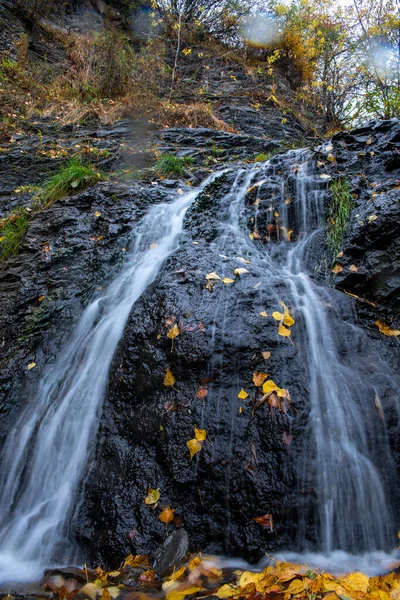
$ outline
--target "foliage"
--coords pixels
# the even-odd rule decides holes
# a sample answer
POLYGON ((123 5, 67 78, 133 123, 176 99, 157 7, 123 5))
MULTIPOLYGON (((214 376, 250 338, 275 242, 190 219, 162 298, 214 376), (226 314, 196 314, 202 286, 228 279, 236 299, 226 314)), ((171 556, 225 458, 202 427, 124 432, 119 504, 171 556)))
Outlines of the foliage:
POLYGON ((227 35, 237 28, 241 19, 244 15, 248 14, 252 7, 256 5, 256 0, 204 0, 200 2, 197 0, 152 0, 151 2, 153 7, 173 29, 177 29, 182 22, 188 29, 197 30, 198 34, 212 32, 215 36, 227 35))
POLYGON ((395 0, 357 0, 344 6, 334 0, 293 0, 288 7, 272 2, 271 9, 276 16, 283 20, 283 32, 277 43, 281 55, 280 65, 297 86, 299 100, 322 108, 326 124, 336 128, 347 123, 373 116, 388 118, 398 116, 400 105, 400 55, 398 51, 398 35, 400 20, 395 0))
POLYGON ((41 190, 38 194, 37 200, 40 206, 47 206, 53 202, 69 194, 74 194, 81 191, 99 181, 105 178, 105 175, 90 164, 84 164, 81 159, 74 157, 68 163, 52 176, 43 185, 41 190))
POLYGON ((14 211, 7 217, 0 220, 0 260, 4 260, 11 256, 18 254, 19 249, 22 238, 26 231, 29 225, 28 214, 26 210, 22 208, 19 208, 14 211))
POLYGON ((183 176, 185 167, 193 163, 193 157, 185 157, 181 158, 170 154, 163 154, 160 158, 155 165, 155 169, 158 174, 162 176, 175 175, 183 176))
POLYGON ((331 183, 330 188, 332 195, 329 210, 329 223, 327 233, 327 244, 332 253, 333 259, 335 259, 339 253, 344 234, 348 225, 349 218, 353 203, 349 182, 345 179, 337 179, 331 183))

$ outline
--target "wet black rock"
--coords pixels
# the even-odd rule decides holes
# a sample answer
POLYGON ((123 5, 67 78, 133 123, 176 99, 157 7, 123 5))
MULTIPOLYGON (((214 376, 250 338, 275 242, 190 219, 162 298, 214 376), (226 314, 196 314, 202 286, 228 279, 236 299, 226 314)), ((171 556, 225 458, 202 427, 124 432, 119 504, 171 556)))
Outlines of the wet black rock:
POLYGON ((182 528, 176 530, 170 535, 166 539, 155 555, 153 566, 156 573, 160 576, 166 576, 170 574, 174 567, 178 567, 186 560, 189 550, 189 537, 186 531, 182 528))

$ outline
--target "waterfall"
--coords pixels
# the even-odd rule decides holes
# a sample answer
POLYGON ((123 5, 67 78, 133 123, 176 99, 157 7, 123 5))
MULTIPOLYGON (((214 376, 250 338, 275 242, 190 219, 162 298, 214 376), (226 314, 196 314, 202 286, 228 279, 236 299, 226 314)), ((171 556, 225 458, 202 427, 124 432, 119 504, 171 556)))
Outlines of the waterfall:
MULTIPOLYGON (((368 378, 368 366, 352 356, 353 344, 367 343, 364 334, 353 324, 342 324, 341 331, 347 330, 348 342, 339 339, 336 329, 341 317, 335 306, 335 292, 324 285, 319 285, 308 273, 308 255, 325 224, 324 204, 325 184, 316 174, 308 151, 291 151, 264 164, 238 170, 230 192, 220 201, 221 234, 210 244, 216 270, 228 256, 245 256, 250 260, 252 277, 260 282, 260 303, 278 305, 283 296, 295 317, 307 373, 310 411, 309 426, 316 455, 310 458, 310 467, 316 476, 318 514, 316 518, 321 540, 320 550, 329 553, 339 550, 354 553, 386 550, 391 546, 392 525, 384 478, 377 464, 373 437, 379 438, 380 452, 389 455, 384 422, 377 423, 373 374, 368 378), (296 238, 292 243, 282 238, 268 244, 249 237, 246 197, 251 185, 271 189, 271 211, 278 210, 282 233, 294 222, 296 238), (286 203, 289 191, 292 197, 292 207, 286 203)), ((74 331, 54 363, 45 370, 36 395, 31 399, 7 437, 2 453, 0 492, 0 582, 38 577, 43 568, 51 564, 74 508, 78 489, 83 477, 96 434, 111 361, 133 305, 157 276, 166 258, 178 248, 186 211, 205 187, 222 173, 216 173, 207 179, 200 188, 176 197, 169 203, 153 206, 135 229, 131 246, 124 266, 101 296, 88 305, 74 331)), ((375 369, 390 387, 395 384, 392 374, 381 358, 375 357, 375 369)), ((256 205, 252 219, 254 230, 263 218, 256 205)), ((224 314, 222 303, 214 319, 224 314)))
POLYGON ((116 348, 133 305, 156 276, 167 257, 176 250, 186 211, 202 189, 222 173, 217 173, 210 176, 199 189, 180 195, 172 202, 153 206, 135 229, 134 236, 124 267, 101 296, 88 305, 68 342, 61 351, 54 364, 45 371, 36 395, 29 403, 10 432, 2 450, 0 497, 0 582, 40 577, 43 568, 51 564, 54 554, 64 535, 64 530, 73 511, 78 487, 82 479, 96 433, 110 366, 116 348))

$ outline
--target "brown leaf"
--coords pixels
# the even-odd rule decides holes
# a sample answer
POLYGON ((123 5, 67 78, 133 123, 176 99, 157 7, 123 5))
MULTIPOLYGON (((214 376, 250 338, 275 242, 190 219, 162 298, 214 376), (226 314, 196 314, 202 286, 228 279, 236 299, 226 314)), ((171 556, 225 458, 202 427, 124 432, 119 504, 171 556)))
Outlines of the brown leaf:
POLYGON ((400 330, 396 329, 392 329, 382 321, 378 319, 375 323, 378 327, 381 332, 382 333, 387 336, 393 337, 394 336, 396 337, 400 335, 400 330))
POLYGON ((258 372, 254 372, 256 373, 253 373, 253 382, 256 387, 258 387, 262 385, 269 375, 265 373, 258 372))
POLYGON ((343 267, 340 265, 339 264, 335 265, 332 269, 332 273, 337 274, 343 271, 343 267))
POLYGON ((174 339, 181 334, 180 330, 177 324, 175 324, 167 333, 167 337, 171 339, 174 339))
POLYGON ((175 378, 171 370, 168 368, 165 375, 164 380, 164 386, 169 387, 173 387, 176 382, 175 378))
POLYGON ((176 317, 175 316, 171 316, 171 317, 166 318, 164 322, 164 326, 168 328, 169 327, 176 321, 176 317))
POLYGON ((203 386, 199 386, 198 389, 197 396, 201 398, 203 398, 207 396, 208 394, 208 388, 203 386))
POLYGON ((163 508, 159 516, 159 518, 162 522, 166 524, 171 523, 174 519, 174 517, 175 509, 171 509, 170 505, 166 506, 168 507, 163 508))
POLYGON ((271 356, 271 352, 269 351, 264 351, 266 352, 261 352, 262 355, 265 360, 269 359, 271 356))
POLYGON ((260 525, 264 527, 269 528, 272 532, 273 530, 273 519, 272 514, 266 514, 264 515, 259 517, 253 518, 254 521, 260 525))

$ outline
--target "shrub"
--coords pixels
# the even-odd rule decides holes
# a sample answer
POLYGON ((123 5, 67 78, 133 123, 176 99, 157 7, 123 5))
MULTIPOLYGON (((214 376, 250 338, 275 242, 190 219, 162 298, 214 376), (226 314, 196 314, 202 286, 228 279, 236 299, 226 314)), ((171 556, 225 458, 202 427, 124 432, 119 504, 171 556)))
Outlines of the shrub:
POLYGON ((53 202, 65 196, 74 194, 83 190, 101 180, 105 178, 104 174, 96 169, 91 165, 85 164, 79 159, 74 157, 57 173, 50 177, 44 184, 36 199, 37 203, 42 207, 47 206, 53 202))

